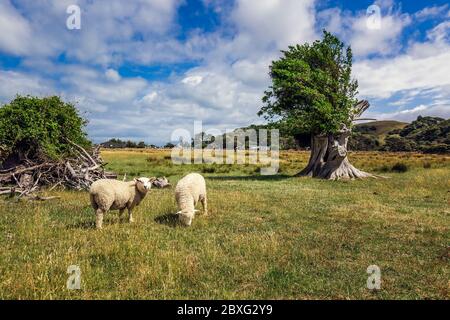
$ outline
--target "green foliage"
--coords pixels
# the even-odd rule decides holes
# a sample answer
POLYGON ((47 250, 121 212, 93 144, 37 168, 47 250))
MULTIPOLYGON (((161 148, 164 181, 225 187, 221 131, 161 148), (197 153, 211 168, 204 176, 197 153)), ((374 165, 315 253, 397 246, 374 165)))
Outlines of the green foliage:
POLYGON ((353 132, 352 136, 351 137, 348 142, 348 146, 349 150, 356 150, 365 151, 376 150, 378 149, 380 144, 378 140, 374 135, 366 134, 362 134, 358 132, 353 132))
POLYGON ((9 153, 16 152, 20 152, 26 155, 30 158, 37 157, 46 157, 55 159, 70 154, 70 146, 66 139, 86 147, 90 145, 89 141, 84 130, 87 121, 80 116, 77 109, 73 104, 63 102, 60 98, 56 96, 41 98, 29 96, 17 96, 14 100, 0 108, 0 144, 6 147, 9 153))
POLYGON ((391 131, 385 140, 385 144, 382 149, 389 151, 421 151, 427 153, 450 153, 450 119, 444 119, 436 117, 424 117, 420 116, 414 121, 400 130, 391 131))
POLYGON ((417 150, 417 146, 415 142, 408 139, 400 136, 398 135, 390 135, 385 139, 385 143, 383 147, 383 151, 404 151, 408 152, 417 150))
POLYGON ((146 148, 147 145, 146 145, 144 141, 141 141, 137 143, 133 141, 130 140, 124 141, 120 139, 113 138, 105 142, 101 143, 101 146, 105 148, 146 148))
POLYGON ((176 146, 172 143, 169 142, 165 144, 163 148, 166 148, 171 149, 175 147, 176 146))
POLYGON ((342 126, 351 127, 350 110, 357 101, 355 97, 357 93, 357 81, 351 79, 352 57, 351 47, 344 48, 344 44, 337 37, 325 31, 322 40, 318 40, 311 44, 306 43, 302 45, 290 46, 287 51, 282 51, 283 56, 278 61, 273 61, 270 67, 270 75, 272 79, 272 84, 262 98, 264 105, 257 115, 264 115, 266 119, 272 120, 282 119, 286 126, 297 132, 326 133, 334 133, 340 130, 342 126))

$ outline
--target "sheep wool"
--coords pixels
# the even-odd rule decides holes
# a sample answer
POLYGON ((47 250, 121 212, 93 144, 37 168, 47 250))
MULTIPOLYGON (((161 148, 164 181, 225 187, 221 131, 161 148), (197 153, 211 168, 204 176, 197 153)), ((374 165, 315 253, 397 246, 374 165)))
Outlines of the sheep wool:
POLYGON ((206 185, 205 180, 201 174, 195 173, 190 173, 181 179, 177 184, 175 190, 175 196, 179 210, 177 213, 181 222, 182 223, 188 226, 190 226, 195 213, 195 207, 199 200, 202 203, 204 214, 207 215, 207 204, 206 185))
POLYGON ((123 211, 127 208, 129 216, 129 222, 133 222, 132 210, 133 210, 135 206, 139 205, 146 195, 152 184, 152 178, 140 178, 127 182, 110 179, 101 179, 94 182, 91 186, 89 191, 90 195, 91 204, 96 214, 96 228, 102 229, 103 215, 110 210, 119 210, 119 214, 122 215, 123 211))

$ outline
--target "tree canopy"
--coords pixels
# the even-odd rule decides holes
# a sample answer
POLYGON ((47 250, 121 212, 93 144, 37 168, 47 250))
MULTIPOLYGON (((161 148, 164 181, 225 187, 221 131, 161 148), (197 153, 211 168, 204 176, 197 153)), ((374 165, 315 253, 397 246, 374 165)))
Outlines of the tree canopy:
POLYGON ((19 152, 25 155, 29 158, 46 157, 55 159, 70 154, 71 147, 67 140, 69 140, 81 146, 86 147, 91 145, 84 130, 87 122, 79 113, 73 104, 64 102, 57 96, 40 98, 29 96, 17 96, 14 100, 0 108, 0 145, 7 148, 10 153, 19 152))
POLYGON ((352 108, 357 102, 356 98, 358 83, 351 78, 352 60, 352 52, 350 46, 346 47, 337 37, 324 30, 322 39, 309 44, 290 46, 288 50, 283 51, 280 59, 272 62, 269 73, 273 83, 265 93, 263 100, 264 105, 257 115, 264 115, 267 120, 281 120, 286 125, 299 132, 309 132, 315 134, 328 134, 336 133, 344 127, 350 128, 352 124, 350 115, 352 108))

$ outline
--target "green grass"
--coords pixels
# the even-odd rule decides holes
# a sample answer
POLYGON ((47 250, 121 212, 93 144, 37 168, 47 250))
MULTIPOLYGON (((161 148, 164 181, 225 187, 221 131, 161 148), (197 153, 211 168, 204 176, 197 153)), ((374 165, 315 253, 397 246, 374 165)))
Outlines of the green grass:
POLYGON ((448 157, 416 154, 357 153, 351 155, 351 161, 361 168, 383 174, 389 178, 336 182, 290 177, 307 162, 307 152, 282 152, 281 175, 269 177, 258 175, 256 165, 171 165, 167 151, 103 151, 108 167, 130 178, 136 175, 166 175, 173 184, 184 174, 191 171, 203 172, 207 180, 210 215, 206 217, 198 214, 190 228, 174 226, 170 214, 177 211, 172 189, 153 189, 135 213, 136 224, 120 222, 116 211, 106 215, 103 231, 94 230, 94 217, 86 192, 54 191, 45 194, 60 195, 61 199, 44 202, 13 201, 6 198, 0 198, 0 299, 244 299, 265 298, 286 299, 449 299, 450 162, 448 157), (377 264, 382 271, 382 290, 375 292, 366 289, 367 266, 377 264), (82 272, 81 290, 66 290, 68 265, 78 265, 82 272), (402 174, 386 170, 400 161, 410 168, 402 174))

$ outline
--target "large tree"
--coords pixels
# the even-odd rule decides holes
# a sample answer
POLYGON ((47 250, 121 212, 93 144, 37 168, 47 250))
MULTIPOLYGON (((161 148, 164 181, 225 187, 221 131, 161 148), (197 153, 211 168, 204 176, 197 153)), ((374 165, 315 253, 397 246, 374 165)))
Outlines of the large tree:
POLYGON ((347 157, 347 142, 352 129, 353 121, 361 115, 369 106, 367 101, 358 102, 356 98, 358 85, 357 81, 351 78, 352 60, 352 52, 350 47, 346 47, 338 38, 328 32, 324 31, 322 40, 318 40, 310 44, 306 43, 302 45, 290 46, 288 50, 283 51, 280 59, 272 62, 270 69, 272 84, 265 92, 263 99, 264 105, 258 114, 263 115, 269 120, 281 121, 284 125, 296 132, 306 132, 311 134, 311 153, 308 165, 297 175, 310 176, 328 179, 363 178, 371 175, 355 168, 349 161, 347 157))

